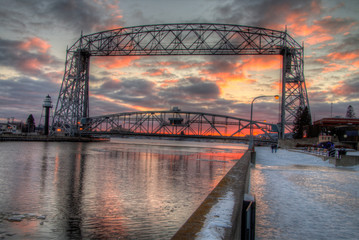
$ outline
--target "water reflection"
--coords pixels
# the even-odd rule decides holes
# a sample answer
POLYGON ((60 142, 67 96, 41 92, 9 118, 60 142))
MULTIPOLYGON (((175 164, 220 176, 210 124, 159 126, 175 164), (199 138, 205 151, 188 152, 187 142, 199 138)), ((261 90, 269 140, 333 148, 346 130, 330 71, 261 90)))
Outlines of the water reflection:
POLYGON ((52 238, 78 239, 83 238, 93 239, 122 237, 132 239, 167 239, 172 236, 225 174, 243 154, 245 147, 237 145, 226 148, 219 146, 208 147, 209 143, 179 143, 183 146, 175 146, 165 143, 148 144, 145 140, 139 140, 136 144, 117 141, 105 143, 1 143, 0 148, 2 154, 0 158, 0 187, 5 190, 0 193, 0 212, 3 219, 15 212, 22 213, 34 213, 38 215, 46 215, 46 219, 26 218, 20 222, 15 223, 4 221, 0 231, 29 239, 52 238))

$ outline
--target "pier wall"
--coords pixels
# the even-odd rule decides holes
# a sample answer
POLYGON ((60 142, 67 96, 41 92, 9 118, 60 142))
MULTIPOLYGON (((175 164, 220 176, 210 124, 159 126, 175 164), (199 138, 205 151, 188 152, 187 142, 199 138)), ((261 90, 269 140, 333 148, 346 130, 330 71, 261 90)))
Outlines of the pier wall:
POLYGON ((241 239, 241 223, 243 202, 244 194, 248 191, 251 154, 248 150, 223 178, 202 203, 181 228, 177 232, 173 237, 174 240, 181 239, 195 239, 197 234, 200 232, 204 225, 206 219, 206 215, 210 212, 211 208, 224 196, 230 191, 234 193, 235 203, 233 209, 231 220, 232 226, 231 228, 223 228, 224 234, 224 239, 241 239))

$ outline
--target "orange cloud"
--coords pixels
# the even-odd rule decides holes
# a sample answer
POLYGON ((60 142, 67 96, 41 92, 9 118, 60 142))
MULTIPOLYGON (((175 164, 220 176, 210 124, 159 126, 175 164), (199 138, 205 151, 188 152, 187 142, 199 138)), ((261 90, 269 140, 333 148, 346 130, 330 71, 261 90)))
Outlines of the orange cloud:
POLYGON ((310 45, 314 45, 320 43, 328 41, 335 39, 334 38, 328 34, 322 33, 324 34, 320 34, 307 38, 305 42, 310 45))
POLYGON ((205 75, 210 78, 214 78, 218 80, 223 84, 225 84, 226 81, 238 81, 250 83, 253 83, 255 80, 247 78, 246 74, 245 74, 242 72, 233 72, 235 73, 228 72, 224 72, 212 73, 206 70, 203 70, 199 72, 204 75, 205 75))
POLYGON ((260 71, 269 70, 273 70, 280 69, 281 65, 281 61, 282 57, 278 55, 275 55, 271 56, 257 56, 251 57, 246 60, 244 60, 243 69, 250 71, 251 70, 260 71))
POLYGON ((111 69, 117 69, 126 67, 131 66, 132 62, 140 58, 141 57, 135 56, 122 56, 120 57, 98 57, 93 61, 96 66, 110 70, 111 69))
POLYGON ((200 74, 203 74, 210 78, 214 78, 220 81, 219 84, 224 86, 226 81, 238 81, 248 83, 254 83, 258 80, 249 77, 249 71, 254 71, 258 72, 263 71, 280 69, 281 65, 281 56, 274 55, 272 56, 254 56, 242 57, 242 63, 231 63, 229 62, 224 64, 222 63, 212 62, 205 64, 210 66, 210 69, 204 69, 200 71, 200 74), (217 71, 221 66, 222 70, 217 71))
POLYGON ((172 80, 166 79, 168 80, 164 80, 162 84, 161 83, 160 87, 167 87, 171 84, 174 84, 180 81, 177 79, 170 79, 172 80))
POLYGON ((336 85, 331 88, 332 93, 333 93, 339 96, 343 96, 346 97, 352 94, 357 92, 357 89, 354 87, 346 84, 345 82, 341 81, 336 85))
POLYGON ((277 81, 276 81, 271 84, 271 88, 274 89, 278 90, 281 89, 281 82, 277 81))
POLYGON ((335 63, 330 63, 332 64, 329 64, 325 67, 323 68, 322 72, 325 73, 337 71, 347 68, 348 68, 348 66, 335 63))
MULTIPOLYGON (((312 45, 333 40, 334 39, 333 35, 340 33, 344 33, 350 31, 351 28, 357 24, 357 23, 350 19, 346 18, 334 18, 331 16, 325 16, 319 20, 315 20, 309 24, 309 13, 296 13, 294 12, 287 16, 286 20, 288 24, 288 29, 295 35, 308 38, 304 40, 306 43, 312 45)), ((320 6, 316 7, 312 6, 313 9, 318 8, 320 13, 320 6)))
POLYGON ((326 64, 331 63, 329 61, 324 59, 318 59, 320 58, 316 59, 313 61, 321 64, 326 64))
POLYGON ((359 60, 354 62, 351 64, 357 68, 359 68, 359 60))
POLYGON ((20 49, 27 51, 31 50, 35 50, 41 53, 46 53, 51 46, 50 44, 43 40, 37 37, 33 37, 24 42, 22 42, 19 46, 20 49))
POLYGON ((133 109, 137 111, 147 111, 152 110, 151 108, 140 106, 129 104, 124 103, 106 96, 99 94, 94 94, 90 92, 90 97, 92 97, 100 100, 106 102, 110 102, 116 104, 120 106, 124 106, 130 109, 133 109))
POLYGON ((337 52, 331 53, 327 55, 328 57, 333 59, 336 60, 341 60, 345 61, 352 60, 359 58, 359 50, 352 52, 337 52))

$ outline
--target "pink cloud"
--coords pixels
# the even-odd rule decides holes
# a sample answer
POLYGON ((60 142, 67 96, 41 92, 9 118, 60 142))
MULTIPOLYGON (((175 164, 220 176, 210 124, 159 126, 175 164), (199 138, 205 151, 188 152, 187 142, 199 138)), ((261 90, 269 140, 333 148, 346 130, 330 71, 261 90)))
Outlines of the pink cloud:
POLYGON ((327 56, 332 59, 337 60, 343 60, 345 61, 357 59, 359 58, 359 50, 352 52, 336 52, 328 54, 327 56))
POLYGON ((337 63, 332 63, 330 64, 329 64, 325 67, 323 68, 322 72, 325 73, 337 71, 341 71, 340 70, 348 68, 348 66, 339 64, 337 63))
POLYGON ((318 34, 311 37, 307 38, 305 42, 310 45, 313 45, 318 44, 324 42, 330 41, 334 39, 331 35, 324 33, 322 34, 318 34))
POLYGON ((123 21, 121 21, 123 18, 122 12, 120 8, 120 2, 116 0, 109 1, 97 0, 93 0, 96 5, 105 10, 107 14, 106 15, 105 19, 101 24, 97 24, 92 27, 94 31, 102 31, 106 29, 116 29, 124 27, 122 26, 123 21))
POLYGON ((19 46, 20 49, 23 50, 28 51, 35 50, 41 53, 46 53, 51 46, 50 44, 43 40, 37 37, 32 37, 34 38, 30 38, 26 41, 22 42, 19 46))
POLYGON ((331 92, 339 96, 343 96, 346 97, 353 94, 357 94, 358 88, 356 86, 349 83, 349 84, 343 81, 340 81, 338 84, 332 87, 331 92))
POLYGON ((38 74, 43 66, 44 66, 44 63, 41 63, 38 59, 34 58, 30 59, 25 59, 19 63, 19 69, 24 72, 27 73, 34 74, 38 74))
POLYGON ((137 60, 141 57, 135 56, 123 56, 119 57, 99 57, 94 59, 94 61, 93 61, 96 66, 110 70, 111 69, 117 69, 127 67, 132 65, 133 63, 133 61, 137 60))

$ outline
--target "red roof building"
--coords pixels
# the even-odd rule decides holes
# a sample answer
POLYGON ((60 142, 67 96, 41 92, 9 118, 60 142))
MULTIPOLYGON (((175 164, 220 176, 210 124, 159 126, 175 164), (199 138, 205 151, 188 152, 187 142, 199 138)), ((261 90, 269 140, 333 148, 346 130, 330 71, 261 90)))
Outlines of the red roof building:
POLYGON ((359 126, 359 119, 357 118, 324 118, 313 122, 314 127, 315 126, 334 127, 354 126, 359 126))

